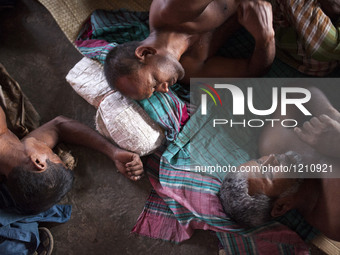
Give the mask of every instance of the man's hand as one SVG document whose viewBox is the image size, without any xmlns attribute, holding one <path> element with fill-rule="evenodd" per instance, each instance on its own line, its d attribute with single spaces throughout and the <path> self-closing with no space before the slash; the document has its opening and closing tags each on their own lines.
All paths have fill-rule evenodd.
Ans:
<svg viewBox="0 0 340 255">
<path fill-rule="evenodd" d="M 143 169 L 143 165 L 140 158 L 137 154 L 120 149 L 117 148 L 114 153 L 113 158 L 114 161 L 119 172 L 121 173 L 128 178 L 134 181 L 135 181 L 139 180 L 142 176 L 144 171 Z"/>
<path fill-rule="evenodd" d="M 244 1 L 239 4 L 237 15 L 238 13 L 238 20 L 240 24 L 246 28 L 248 32 L 252 34 L 256 41 L 257 42 L 261 42 L 266 43 L 274 37 L 273 20 L 272 7 L 270 3 L 263 1 Z"/>
<path fill-rule="evenodd" d="M 313 117 L 310 121 L 306 121 L 301 128 L 296 127 L 294 130 L 298 137 L 304 142 L 308 144 L 314 148 L 314 149 L 322 154 L 338 158 L 340 157 L 340 123 L 337 121 L 324 114 L 318 117 Z"/>
</svg>

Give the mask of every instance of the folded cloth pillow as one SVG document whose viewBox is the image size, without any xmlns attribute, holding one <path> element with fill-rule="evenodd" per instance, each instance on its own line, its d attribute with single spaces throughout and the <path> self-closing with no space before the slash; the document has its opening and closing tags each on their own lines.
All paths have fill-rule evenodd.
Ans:
<svg viewBox="0 0 340 255">
<path fill-rule="evenodd" d="M 160 126 L 154 121 L 149 116 L 141 107 L 132 100 L 123 96 L 120 92 L 112 90 L 107 83 L 104 75 L 102 66 L 97 62 L 88 58 L 84 57 L 81 61 L 76 64 L 69 72 L 66 79 L 77 93 L 97 109 L 96 120 L 96 127 L 99 132 L 117 144 L 121 148 L 134 152 L 142 156 L 149 154 L 156 150 L 162 143 L 165 138 L 164 133 Z"/>
</svg>

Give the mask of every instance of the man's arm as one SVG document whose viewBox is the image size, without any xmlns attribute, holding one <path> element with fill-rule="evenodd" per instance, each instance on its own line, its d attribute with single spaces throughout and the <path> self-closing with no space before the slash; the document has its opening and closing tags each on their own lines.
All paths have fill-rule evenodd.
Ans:
<svg viewBox="0 0 340 255">
<path fill-rule="evenodd" d="M 164 17 L 172 23 L 173 20 L 177 23 L 180 23 L 194 20 L 201 15 L 209 4 L 215 0 L 158 0 L 153 2 L 149 13 L 157 12 L 159 17 Z"/>
<path fill-rule="evenodd" d="M 186 75 L 192 77 L 251 77 L 260 76 L 266 73 L 270 67 L 275 57 L 275 45 L 274 32 L 272 24 L 272 11 L 271 6 L 269 3 L 262 1 L 251 1 L 247 2 L 242 2 L 238 8 L 238 22 L 243 26 L 251 33 L 255 40 L 255 48 L 252 56 L 248 59 L 233 59 L 217 56 L 213 56 L 209 58 L 203 63 L 200 64 L 194 59 L 191 64 L 187 59 L 184 65 L 189 67 L 186 71 Z"/>
<path fill-rule="evenodd" d="M 140 175 L 143 173 L 143 167 L 140 158 L 137 154 L 120 149 L 108 141 L 108 140 L 92 129 L 77 121 L 61 116 L 56 118 L 45 124 L 33 131 L 24 138 L 32 137 L 45 143 L 52 149 L 57 143 L 62 142 L 84 146 L 98 151 L 104 154 L 114 161 L 119 171 L 132 180 L 138 180 Z"/>
</svg>

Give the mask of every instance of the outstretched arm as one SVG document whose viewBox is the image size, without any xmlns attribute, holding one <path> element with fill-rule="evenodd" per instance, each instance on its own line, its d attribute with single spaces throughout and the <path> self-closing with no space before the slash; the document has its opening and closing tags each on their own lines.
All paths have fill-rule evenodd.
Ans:
<svg viewBox="0 0 340 255">
<path fill-rule="evenodd" d="M 52 149 L 57 143 L 62 142 L 78 145 L 81 145 L 98 151 L 108 156 L 112 160 L 114 161 L 119 171 L 132 180 L 138 180 L 143 172 L 143 167 L 139 155 L 121 149 L 112 144 L 108 140 L 92 129 L 77 121 L 61 116 L 59 116 L 35 130 L 33 131 L 24 138 L 33 137 L 47 144 Z"/>
<path fill-rule="evenodd" d="M 186 74 L 191 77 L 253 77 L 260 76 L 266 73 L 270 67 L 275 57 L 275 45 L 274 32 L 272 22 L 272 11 L 271 6 L 268 2 L 262 1 L 243 1 L 238 8 L 238 22 L 243 26 L 251 33 L 255 40 L 255 48 L 252 55 L 249 59 L 233 59 L 217 56 L 210 57 L 203 64 L 197 64 L 197 61 L 193 60 L 192 63 L 184 63 L 188 66 L 190 66 L 189 70 L 186 70 Z"/>
</svg>

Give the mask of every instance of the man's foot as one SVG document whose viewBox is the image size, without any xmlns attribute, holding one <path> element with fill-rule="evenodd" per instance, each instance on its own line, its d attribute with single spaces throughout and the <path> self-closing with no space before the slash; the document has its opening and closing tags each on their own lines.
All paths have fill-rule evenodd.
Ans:
<svg viewBox="0 0 340 255">
<path fill-rule="evenodd" d="M 53 250 L 54 243 L 52 234 L 51 233 L 47 228 L 41 227 L 39 229 L 39 233 L 40 243 L 37 249 L 34 254 L 35 255 L 51 255 L 51 254 Z"/>
<path fill-rule="evenodd" d="M 304 142 L 308 144 L 321 154 L 333 157 L 340 157 L 340 125 L 339 121 L 340 119 L 340 115 L 338 111 L 337 113 L 331 114 L 334 116 L 330 116 L 323 114 L 318 117 L 313 117 L 310 121 L 306 121 L 301 128 L 297 127 L 294 130 L 298 137 Z"/>
</svg>

